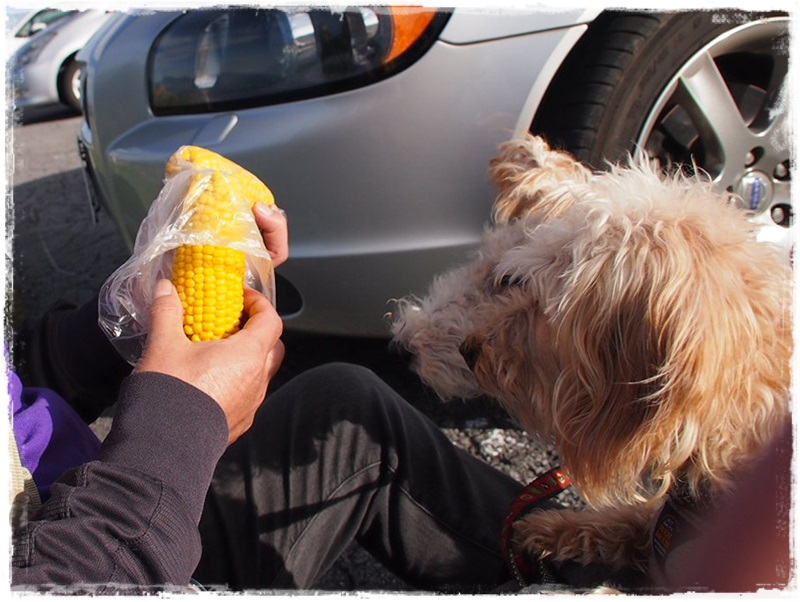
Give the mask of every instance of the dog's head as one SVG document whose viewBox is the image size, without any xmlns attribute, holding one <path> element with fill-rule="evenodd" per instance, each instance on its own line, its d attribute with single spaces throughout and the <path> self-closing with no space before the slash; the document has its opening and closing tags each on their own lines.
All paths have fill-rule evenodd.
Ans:
<svg viewBox="0 0 800 602">
<path fill-rule="evenodd" d="M 609 173 L 593 175 L 576 166 L 565 171 L 569 176 L 525 174 L 544 162 L 519 152 L 519 143 L 508 143 L 522 166 L 513 180 L 520 189 L 501 180 L 500 215 L 472 263 L 437 278 L 426 298 L 401 301 L 393 326 L 394 339 L 412 353 L 416 370 L 424 380 L 445 397 L 468 397 L 486 393 L 501 402 L 525 429 L 552 441 L 586 499 L 595 504 L 651 499 L 664 493 L 678 476 L 692 488 L 713 482 L 724 484 L 741 463 L 774 435 L 787 409 L 791 336 L 789 267 L 775 250 L 755 240 L 750 223 L 708 184 L 679 177 L 664 179 L 645 165 L 611 169 Z M 494 176 L 511 172 L 497 160 Z M 548 181 L 545 192 L 527 187 Z"/>
</svg>

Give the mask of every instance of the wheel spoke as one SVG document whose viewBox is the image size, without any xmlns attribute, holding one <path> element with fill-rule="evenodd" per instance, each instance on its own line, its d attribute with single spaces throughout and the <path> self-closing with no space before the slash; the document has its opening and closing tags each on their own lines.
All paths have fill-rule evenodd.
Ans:
<svg viewBox="0 0 800 602">
<path fill-rule="evenodd" d="M 710 54 L 706 53 L 698 56 L 681 76 L 678 94 L 681 104 L 690 116 L 704 142 L 707 152 L 714 157 L 713 161 L 706 160 L 718 166 L 719 170 L 717 178 L 720 184 L 726 185 L 733 179 L 740 168 L 746 153 L 752 145 L 753 135 L 744 122 L 738 107 L 722 75 Z"/>
<path fill-rule="evenodd" d="M 782 99 L 778 102 L 777 106 L 773 109 L 770 122 L 760 136 L 767 141 L 765 145 L 767 150 L 767 154 L 773 156 L 777 162 L 781 162 L 790 156 L 791 146 L 791 124 L 788 118 L 788 100 L 784 94 Z"/>
<path fill-rule="evenodd" d="M 789 181 L 775 183 L 774 204 L 779 204 L 790 208 L 794 214 L 794 209 L 791 191 L 791 185 Z"/>
</svg>

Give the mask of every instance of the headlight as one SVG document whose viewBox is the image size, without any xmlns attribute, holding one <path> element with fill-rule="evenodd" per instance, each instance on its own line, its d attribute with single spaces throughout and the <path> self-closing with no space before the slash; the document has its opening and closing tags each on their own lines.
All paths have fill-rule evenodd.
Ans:
<svg viewBox="0 0 800 602">
<path fill-rule="evenodd" d="M 441 31 L 449 14 L 428 9 L 407 7 L 358 7 L 334 13 L 330 10 L 284 11 L 272 9 L 219 9 L 191 11 L 174 21 L 155 41 L 149 59 L 150 102 L 154 114 L 194 113 L 238 109 L 290 101 L 343 91 L 383 79 L 407 67 L 425 53 Z"/>
<path fill-rule="evenodd" d="M 14 58 L 14 67 L 23 67 L 35 61 L 44 49 L 55 37 L 56 33 L 52 31 L 43 31 L 24 45 L 20 49 L 16 54 Z"/>
</svg>

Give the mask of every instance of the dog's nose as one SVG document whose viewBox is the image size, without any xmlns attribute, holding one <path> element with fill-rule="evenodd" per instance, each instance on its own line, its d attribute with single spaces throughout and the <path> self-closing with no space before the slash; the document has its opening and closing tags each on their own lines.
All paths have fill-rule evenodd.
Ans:
<svg viewBox="0 0 800 602">
<path fill-rule="evenodd" d="M 473 370 L 477 362 L 480 355 L 480 348 L 468 341 L 464 341 L 459 347 L 459 352 L 464 359 L 469 369 Z"/>
</svg>

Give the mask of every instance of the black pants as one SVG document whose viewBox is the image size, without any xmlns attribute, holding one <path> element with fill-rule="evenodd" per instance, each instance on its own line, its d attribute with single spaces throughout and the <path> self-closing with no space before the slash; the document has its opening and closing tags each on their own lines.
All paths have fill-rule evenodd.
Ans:
<svg viewBox="0 0 800 602">
<path fill-rule="evenodd" d="M 332 364 L 308 371 L 271 394 L 260 410 L 253 428 L 227 451 L 217 469 L 200 526 L 205 551 L 195 576 L 200 583 L 237 589 L 310 588 L 354 539 L 406 582 L 422 589 L 492 587 L 508 579 L 500 548 L 501 520 L 523 485 L 452 444 L 432 422 L 406 402 L 369 370 L 344 364 Z"/>
</svg>

